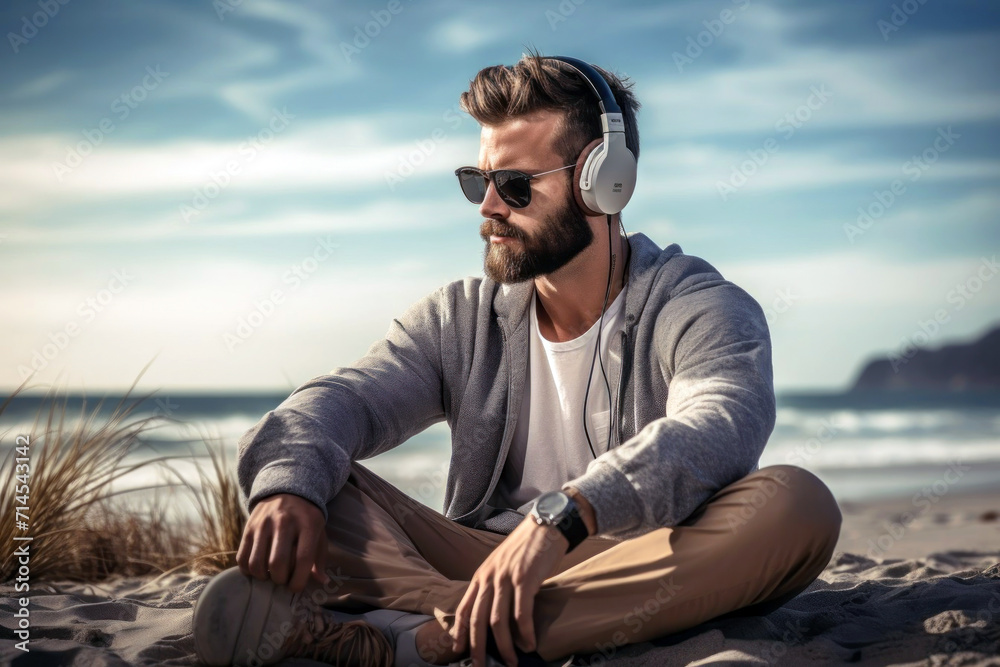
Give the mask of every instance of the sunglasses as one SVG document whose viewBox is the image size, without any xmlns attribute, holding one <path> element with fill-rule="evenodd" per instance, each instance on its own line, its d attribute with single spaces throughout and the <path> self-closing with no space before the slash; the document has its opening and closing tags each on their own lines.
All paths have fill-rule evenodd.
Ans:
<svg viewBox="0 0 1000 667">
<path fill-rule="evenodd" d="M 501 169 L 486 171 L 470 166 L 458 168 L 455 172 L 463 192 L 467 199 L 474 204 L 481 204 L 484 200 L 491 181 L 502 201 L 512 208 L 522 208 L 528 206 L 531 200 L 531 192 L 530 181 L 541 176 L 572 168 L 577 165 L 573 164 L 567 166 L 531 175 L 520 171 L 508 169 Z"/>
</svg>

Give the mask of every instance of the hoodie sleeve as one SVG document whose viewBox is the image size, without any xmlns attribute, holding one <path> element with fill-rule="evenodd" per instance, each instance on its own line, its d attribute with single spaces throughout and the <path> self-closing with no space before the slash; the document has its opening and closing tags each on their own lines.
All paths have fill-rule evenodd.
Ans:
<svg viewBox="0 0 1000 667">
<path fill-rule="evenodd" d="M 717 491 L 754 470 L 775 423 L 775 412 L 770 335 L 763 310 L 748 293 L 714 273 L 700 274 L 700 283 L 689 279 L 679 284 L 657 314 L 653 334 L 654 359 L 634 362 L 658 364 L 668 385 L 664 417 L 651 421 L 634 436 L 591 462 L 585 474 L 564 484 L 562 488 L 576 487 L 594 507 L 599 534 L 623 540 L 638 536 L 660 527 L 677 525 Z M 646 389 L 635 387 L 637 397 Z"/>
<path fill-rule="evenodd" d="M 397 446 L 411 436 L 444 419 L 440 335 L 440 290 L 415 303 L 400 318 L 393 320 L 385 338 L 373 344 L 364 356 L 350 367 L 339 368 L 304 383 L 274 410 L 269 412 L 238 441 L 237 476 L 250 512 L 261 498 L 278 493 L 293 493 L 314 502 L 328 519 L 326 507 L 347 481 L 352 461 L 370 458 Z"/>
</svg>

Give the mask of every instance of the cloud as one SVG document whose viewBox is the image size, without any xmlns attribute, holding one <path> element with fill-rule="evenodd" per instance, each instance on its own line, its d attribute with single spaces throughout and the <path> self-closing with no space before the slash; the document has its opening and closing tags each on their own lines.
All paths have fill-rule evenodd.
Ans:
<svg viewBox="0 0 1000 667">
<path fill-rule="evenodd" d="M 139 71 L 146 65 L 164 64 L 174 78 L 157 91 L 157 97 L 164 101 L 175 100 L 218 101 L 258 123 L 266 121 L 272 107 L 293 92 L 327 91 L 357 78 L 361 73 L 358 67 L 347 62 L 340 53 L 332 19 L 303 5 L 256 0 L 252 2 L 219 4 L 231 10 L 220 15 L 211 4 L 187 8 L 175 4 L 161 3 L 142 8 L 143 19 L 155 24 L 165 41 L 161 49 L 146 49 L 141 58 L 157 57 L 153 62 L 140 60 Z M 120 63 L 115 61 L 98 74 L 107 80 L 110 70 L 120 70 Z M 178 50 L 174 45 L 177 38 L 184 40 L 185 46 Z"/>
<path fill-rule="evenodd" d="M 263 0 L 242 5 L 239 9 L 240 18 L 249 17 L 286 26 L 298 32 L 298 37 L 295 43 L 307 61 L 290 71 L 286 69 L 267 75 L 227 82 L 217 88 L 218 96 L 228 104 L 259 121 L 265 118 L 276 100 L 294 91 L 315 90 L 329 91 L 354 79 L 361 74 L 357 65 L 348 61 L 341 52 L 332 21 L 322 13 L 314 11 L 304 6 Z"/>
<path fill-rule="evenodd" d="M 706 143 L 684 142 L 643 152 L 639 165 L 639 178 L 645 183 L 657 183 L 657 191 L 662 194 L 701 197 L 720 197 L 723 190 L 728 202 L 737 200 L 743 195 L 754 192 L 792 191 L 833 187 L 851 184 L 867 184 L 884 189 L 896 178 L 911 183 L 916 172 L 903 169 L 908 164 L 919 171 L 918 183 L 987 180 L 1000 178 L 1000 159 L 962 157 L 942 153 L 934 164 L 923 170 L 911 161 L 932 143 L 938 134 L 930 129 L 925 140 L 913 145 L 912 151 L 893 159 L 882 154 L 871 156 L 869 148 L 841 140 L 808 148 L 796 148 L 778 143 L 779 151 L 766 155 L 766 160 L 754 163 L 747 151 L 765 152 L 761 138 L 740 150 Z M 720 184 L 733 186 L 734 192 L 720 188 Z"/>
<path fill-rule="evenodd" d="M 176 206 L 137 219 L 129 214 L 76 216 L 69 225 L 63 224 L 57 226 L 19 225 L 6 227 L 6 244 L 57 247 L 94 245 L 104 247 L 117 244 L 145 243 L 149 241 L 235 238 L 262 239 L 310 234 L 366 234 L 395 231 L 436 230 L 477 214 L 465 200 L 455 193 L 456 197 L 421 202 L 378 199 L 361 205 L 333 207 L 329 205 L 310 207 L 289 203 L 266 214 L 257 213 L 246 201 L 230 199 L 207 208 L 204 213 L 186 222 Z"/>
<path fill-rule="evenodd" d="M 649 135 L 668 138 L 774 131 L 775 125 L 789 114 L 808 115 L 808 128 L 838 129 L 914 125 L 955 124 L 1000 118 L 1000 92 L 984 88 L 975 77 L 981 55 L 993 48 L 998 36 L 994 33 L 971 35 L 927 36 L 891 50 L 886 49 L 792 45 L 773 34 L 755 34 L 764 48 L 746 43 L 745 50 L 760 57 L 744 57 L 728 64 L 716 65 L 696 60 L 679 73 L 672 67 L 669 74 L 652 79 L 648 72 L 637 94 L 644 105 L 639 124 Z M 814 90 L 828 91 L 828 99 L 817 105 Z"/>
<path fill-rule="evenodd" d="M 495 23 L 484 21 L 477 21 L 464 18 L 454 18 L 434 26 L 430 31 L 427 38 L 429 44 L 433 49 L 450 53 L 466 54 L 477 50 L 487 45 L 505 40 L 507 36 L 506 31 L 499 29 Z"/>
<path fill-rule="evenodd" d="M 68 70 L 63 69 L 49 72 L 38 77 L 29 80 L 16 88 L 10 93 L 10 97 L 14 99 L 22 99 L 41 96 L 54 90 L 59 89 L 62 85 L 71 80 L 72 73 Z"/>
<path fill-rule="evenodd" d="M 333 24 L 325 14 L 311 10 L 305 6 L 271 0 L 258 0 L 241 6 L 240 11 L 249 16 L 268 21 L 281 23 L 298 31 L 299 35 L 297 45 L 306 53 L 312 56 L 319 62 L 328 66 L 343 67 L 346 63 L 335 42 Z"/>
<path fill-rule="evenodd" d="M 142 386 L 252 389 L 285 386 L 283 370 L 301 381 L 358 359 L 373 341 L 385 335 L 391 321 L 418 299 L 454 278 L 455 267 L 427 258 L 392 260 L 361 270 L 341 260 L 350 247 L 341 247 L 297 281 L 289 270 L 292 261 L 275 265 L 222 256 L 212 263 L 191 263 L 179 271 L 175 257 L 131 269 L 133 280 L 89 320 L 80 314 L 77 305 L 95 294 L 101 280 L 84 287 L 72 275 L 52 276 L 51 280 L 0 293 L 0 309 L 25 314 L 15 324 L 0 331 L 0 344 L 8 353 L 0 374 L 0 386 L 13 387 L 19 383 L 18 367 L 30 365 L 33 355 L 74 321 L 78 327 L 63 348 L 49 360 L 36 382 L 52 382 L 60 372 L 70 386 L 128 386 L 143 366 L 158 354 Z M 304 244 L 294 263 L 304 267 L 313 250 L 311 242 Z"/>
<path fill-rule="evenodd" d="M 968 278 L 979 262 L 978 258 L 952 257 L 937 259 L 908 260 L 889 256 L 877 251 L 868 251 L 845 247 L 841 250 L 784 259 L 780 261 L 768 260 L 731 261 L 716 267 L 726 278 L 734 281 L 755 296 L 762 304 L 772 302 L 781 290 L 791 290 L 803 304 L 808 303 L 817 308 L 836 308 L 837 312 L 844 313 L 843 307 L 860 310 L 875 306 L 885 306 L 926 308 L 929 295 L 940 295 L 942 305 L 951 286 Z M 996 296 L 1000 300 L 1000 288 Z"/>
<path fill-rule="evenodd" d="M 908 203 L 903 200 L 904 206 L 890 208 L 884 216 L 874 223 L 884 227 L 888 233 L 905 233 L 910 235 L 927 234 L 932 237 L 941 234 L 953 236 L 966 228 L 981 224 L 992 224 L 996 222 L 997 211 L 1000 211 L 1000 193 L 992 189 L 975 190 L 935 202 L 924 201 Z"/>
<path fill-rule="evenodd" d="M 193 202 L 196 192 L 216 187 L 212 183 L 228 180 L 227 192 L 305 191 L 351 193 L 366 188 L 377 190 L 388 187 L 387 175 L 404 174 L 401 180 L 423 178 L 449 172 L 478 151 L 478 142 L 470 137 L 445 135 L 439 142 L 426 137 L 402 142 L 382 139 L 387 118 L 345 117 L 322 121 L 298 120 L 293 110 L 283 109 L 271 117 L 278 122 L 261 125 L 259 131 L 238 139 L 181 139 L 164 142 L 113 144 L 107 134 L 97 145 L 83 135 L 43 134 L 0 138 L 0 152 L 9 157 L 0 163 L 0 210 L 12 214 L 42 210 L 49 206 L 92 205 L 124 197 L 155 194 L 177 196 L 176 205 Z M 81 144 L 89 154 L 59 180 L 60 165 L 70 164 L 70 152 L 82 151 Z M 287 129 L 271 131 L 284 125 Z"/>
</svg>

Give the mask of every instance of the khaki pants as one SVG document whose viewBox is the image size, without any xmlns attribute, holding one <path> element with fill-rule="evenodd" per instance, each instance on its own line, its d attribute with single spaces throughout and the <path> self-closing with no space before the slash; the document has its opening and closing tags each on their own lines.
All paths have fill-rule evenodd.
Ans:
<svg viewBox="0 0 1000 667">
<path fill-rule="evenodd" d="M 841 517 L 837 504 L 827 487 L 810 472 L 785 465 L 761 469 L 720 490 L 679 526 L 659 529 L 623 542 L 591 536 L 561 560 L 557 571 L 544 582 L 535 599 L 534 616 L 538 654 L 545 660 L 556 660 L 574 653 L 602 652 L 607 657 L 616 647 L 683 630 L 721 615 L 748 607 L 745 612 L 768 613 L 804 590 L 828 564 L 838 539 Z M 321 585 L 310 579 L 307 590 L 317 602 L 347 611 L 383 608 L 434 615 L 445 628 L 452 628 L 455 610 L 477 568 L 505 536 L 462 526 L 408 496 L 368 469 L 354 462 L 348 482 L 329 504 L 327 571 L 332 581 Z"/>
</svg>

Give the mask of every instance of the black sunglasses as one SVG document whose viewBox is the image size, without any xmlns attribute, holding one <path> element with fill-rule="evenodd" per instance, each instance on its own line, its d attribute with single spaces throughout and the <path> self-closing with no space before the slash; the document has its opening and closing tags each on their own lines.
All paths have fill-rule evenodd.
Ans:
<svg viewBox="0 0 1000 667">
<path fill-rule="evenodd" d="M 481 204 L 484 200 L 491 180 L 501 199 L 512 208 L 522 208 L 527 206 L 531 200 L 530 181 L 537 177 L 575 167 L 575 163 L 571 165 L 532 175 L 520 171 L 508 169 L 500 169 L 489 171 L 485 171 L 470 166 L 458 168 L 455 172 L 464 194 L 469 201 L 474 204 Z"/>
</svg>

